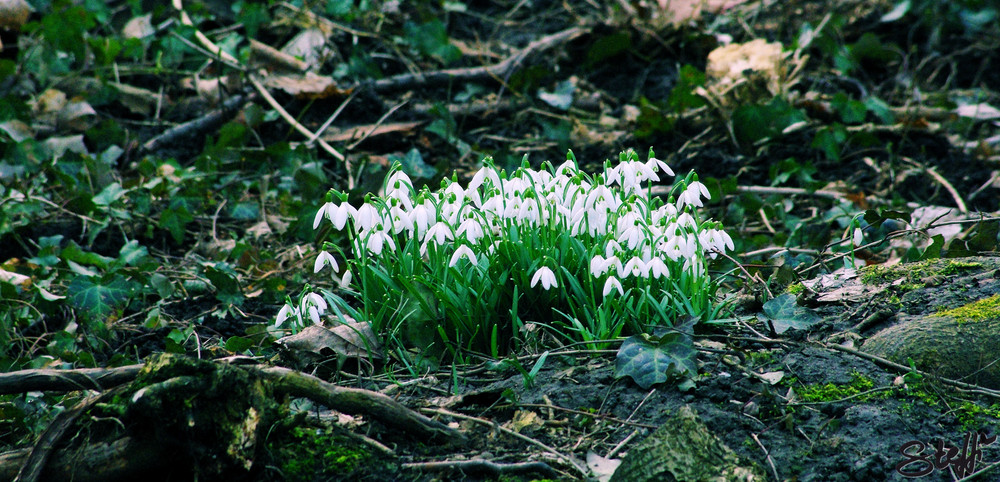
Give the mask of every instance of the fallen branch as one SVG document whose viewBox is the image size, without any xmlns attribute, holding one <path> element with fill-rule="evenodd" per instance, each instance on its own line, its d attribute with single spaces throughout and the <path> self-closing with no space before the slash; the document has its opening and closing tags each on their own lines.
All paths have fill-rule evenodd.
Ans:
<svg viewBox="0 0 1000 482">
<path fill-rule="evenodd" d="M 533 54 L 547 50 L 576 38 L 587 32 L 586 28 L 574 27 L 540 38 L 501 62 L 487 66 L 465 68 L 447 69 L 423 73 L 411 74 L 402 74 L 373 81 L 369 84 L 375 91 L 382 92 L 396 90 L 405 90 L 420 86 L 434 85 L 457 81 L 470 81 L 490 79 L 503 79 L 518 68 L 527 57 Z"/>
<path fill-rule="evenodd" d="M 24 370 L 0 374 L 0 395 L 23 393 L 34 391 L 53 391 L 106 390 L 134 380 L 144 365 L 139 364 L 113 368 L 96 368 L 65 370 L 47 369 L 38 369 Z"/>
<path fill-rule="evenodd" d="M 424 472 L 460 472 L 464 474 L 479 474 L 498 478 L 504 475 L 515 474 L 523 475 L 538 474 L 548 478 L 556 478 L 559 474 L 545 462 L 499 463 L 481 459 L 471 460 L 426 462 L 416 463 L 405 463 L 401 465 L 403 468 L 417 470 Z"/>
<path fill-rule="evenodd" d="M 454 443 L 465 443 L 465 436 L 460 432 L 444 424 L 413 411 L 391 398 L 380 393 L 362 389 L 340 387 L 310 375 L 280 367 L 258 369 L 261 374 L 270 382 L 272 390 L 277 394 L 286 394 L 296 397 L 307 398 L 315 402 L 345 413 L 368 415 L 386 425 L 401 429 L 418 437 L 433 440 L 444 440 Z"/>
<path fill-rule="evenodd" d="M 239 108 L 248 100 L 246 96 L 236 95 L 224 101 L 220 108 L 198 118 L 173 127 L 143 144 L 142 149 L 145 152 L 153 151 L 163 146 L 175 143 L 184 138 L 204 133 L 223 123 L 234 115 Z"/>
<path fill-rule="evenodd" d="M 438 409 L 426 408 L 421 410 L 426 413 L 432 413 L 456 418 L 484 425 L 518 439 L 540 448 L 553 455 L 575 469 L 580 477 L 588 477 L 591 471 L 570 456 L 566 455 L 543 443 L 537 440 L 499 425 L 494 422 L 444 409 Z"/>
</svg>

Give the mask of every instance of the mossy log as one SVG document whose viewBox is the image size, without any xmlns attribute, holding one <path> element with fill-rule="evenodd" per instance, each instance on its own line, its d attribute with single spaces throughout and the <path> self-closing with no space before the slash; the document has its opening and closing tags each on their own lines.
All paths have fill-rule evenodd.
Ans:
<svg viewBox="0 0 1000 482">
<path fill-rule="evenodd" d="M 875 334 L 864 343 L 860 350 L 908 366 L 911 359 L 916 368 L 938 376 L 1000 390 L 1000 320 L 1000 316 L 977 320 L 964 320 L 951 316 L 932 316 L 903 316 L 898 323 Z"/>
<path fill-rule="evenodd" d="M 108 388 L 112 381 L 123 385 L 99 396 L 93 396 L 57 417 L 33 449 L 0 453 L 0 475 L 20 474 L 18 480 L 30 482 L 37 480 L 139 480 L 150 474 L 157 480 L 185 480 L 195 477 L 215 480 L 239 478 L 257 470 L 267 458 L 264 447 L 267 435 L 276 422 L 290 418 L 286 397 L 302 397 L 345 413 L 362 414 L 377 422 L 424 441 L 462 443 L 465 439 L 459 431 L 415 412 L 383 394 L 366 390 L 340 387 L 293 370 L 236 365 L 165 354 L 152 357 L 139 371 L 134 366 L 117 369 L 77 371 L 35 370 L 0 375 L 0 393 L 10 393 L 14 389 L 28 391 L 38 390 L 72 391 L 84 388 Z M 88 460 L 84 465 L 73 461 Z"/>
</svg>

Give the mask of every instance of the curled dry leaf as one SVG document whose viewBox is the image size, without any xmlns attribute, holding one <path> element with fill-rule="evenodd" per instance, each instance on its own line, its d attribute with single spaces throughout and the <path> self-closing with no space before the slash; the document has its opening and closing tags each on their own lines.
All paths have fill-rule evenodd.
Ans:
<svg viewBox="0 0 1000 482">
<path fill-rule="evenodd" d="M 382 359 L 381 345 L 368 323 L 360 322 L 354 322 L 336 326 L 331 329 L 316 325 L 307 327 L 297 334 L 281 338 L 276 342 L 301 359 L 317 361 L 322 358 L 334 356 L 363 359 Z"/>
<path fill-rule="evenodd" d="M 152 13 L 145 15 L 134 17 L 128 21 L 122 31 L 123 36 L 127 38 L 134 38 L 141 39 L 153 36 L 157 32 L 151 22 Z"/>
<path fill-rule="evenodd" d="M 59 112 L 57 116 L 57 126 L 61 129 L 66 129 L 78 132 L 84 132 L 98 122 L 97 112 L 87 101 L 80 99 L 73 99 L 64 106 Z"/>
</svg>

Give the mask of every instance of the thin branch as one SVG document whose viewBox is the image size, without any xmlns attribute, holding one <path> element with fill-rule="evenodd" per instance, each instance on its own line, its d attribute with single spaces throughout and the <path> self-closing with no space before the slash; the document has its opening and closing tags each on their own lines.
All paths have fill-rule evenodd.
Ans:
<svg viewBox="0 0 1000 482">
<path fill-rule="evenodd" d="M 224 122 L 234 114 L 238 108 L 248 100 L 245 95 L 237 95 L 224 101 L 221 107 L 198 118 L 175 126 L 142 144 L 142 150 L 147 153 L 163 146 L 175 143 L 180 139 L 202 133 Z"/>
<path fill-rule="evenodd" d="M 440 84 L 456 81 L 468 81 L 503 78 L 517 69 L 527 57 L 533 54 L 547 50 L 576 38 L 587 32 L 586 28 L 574 27 L 541 38 L 533 42 L 506 59 L 498 63 L 486 66 L 466 68 L 447 69 L 429 72 L 413 74 L 403 74 L 370 82 L 371 87 L 376 91 L 403 90 L 421 86 Z"/>
<path fill-rule="evenodd" d="M 424 462 L 418 463 L 404 463 L 400 466 L 406 469 L 413 469 L 425 472 L 433 471 L 444 472 L 455 472 L 485 474 L 494 477 L 500 477 L 506 474 L 539 474 L 549 478 L 558 477 L 558 472 L 546 463 L 540 461 L 515 463 L 498 463 L 481 459 L 474 459 L 470 460 Z"/>
<path fill-rule="evenodd" d="M 287 112 L 257 79 L 252 75 L 247 77 L 257 91 L 273 109 L 274 108 L 285 121 L 308 139 L 316 139 L 317 144 L 330 155 L 339 160 L 345 162 L 345 167 L 348 173 L 348 189 L 353 189 L 354 182 L 353 178 L 350 174 L 351 168 L 350 163 L 343 154 L 340 153 L 323 139 L 317 138 L 315 134 L 301 124 Z"/>
<path fill-rule="evenodd" d="M 571 457 L 561 453 L 553 448 L 537 440 L 524 435 L 501 426 L 492 421 L 487 420 L 458 413 L 445 409 L 422 408 L 422 412 L 442 415 L 469 421 L 493 428 L 513 437 L 538 447 L 554 455 L 565 462 L 579 472 L 582 477 L 588 476 L 590 471 L 581 465 Z"/>
<path fill-rule="evenodd" d="M 960 212 L 964 214 L 968 213 L 968 209 L 961 196 L 952 184 L 938 172 L 934 166 L 926 170 L 926 171 L 930 176 L 947 190 L 953 199 Z"/>
</svg>

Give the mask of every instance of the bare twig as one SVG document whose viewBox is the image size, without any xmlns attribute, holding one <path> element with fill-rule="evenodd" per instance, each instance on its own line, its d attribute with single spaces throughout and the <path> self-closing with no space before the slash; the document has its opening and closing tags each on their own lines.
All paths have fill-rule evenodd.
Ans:
<svg viewBox="0 0 1000 482">
<path fill-rule="evenodd" d="M 579 472 L 580 476 L 585 477 L 589 475 L 590 471 L 581 465 L 571 457 L 561 453 L 553 448 L 537 440 L 503 427 L 491 421 L 454 412 L 444 409 L 423 408 L 421 412 L 437 414 L 469 421 L 493 428 L 513 437 L 543 449 L 559 458 Z"/>
<path fill-rule="evenodd" d="M 968 209 L 961 196 L 952 184 L 938 172 L 934 166 L 926 170 L 926 171 L 930 176 L 947 190 L 953 199 L 960 212 L 964 214 L 968 212 Z"/>
<path fill-rule="evenodd" d="M 279 65 L 292 70 L 303 72 L 309 69 L 309 64 L 293 56 L 284 53 L 268 45 L 254 39 L 250 39 L 250 46 L 253 54 L 267 60 L 273 64 Z"/>
<path fill-rule="evenodd" d="M 254 87 L 271 107 L 275 109 L 284 120 L 296 130 L 309 139 L 316 138 L 315 134 L 301 124 L 292 116 L 288 113 L 256 78 L 252 75 L 248 77 Z M 354 180 L 350 173 L 351 169 L 350 163 L 343 154 L 340 153 L 325 141 L 317 138 L 316 142 L 322 149 L 335 158 L 345 163 L 345 168 L 348 173 L 348 190 L 353 189 L 354 185 Z"/>
<path fill-rule="evenodd" d="M 503 78 L 516 70 L 529 55 L 544 51 L 583 35 L 587 30 L 581 27 L 574 27 L 541 38 L 533 42 L 506 59 L 493 65 L 478 67 L 449 69 L 415 74 L 403 74 L 374 81 L 370 85 L 376 91 L 403 90 L 425 85 L 440 84 L 456 81 L 467 81 Z"/>
<path fill-rule="evenodd" d="M 352 150 L 365 140 L 380 127 L 385 120 L 403 106 L 406 105 L 407 101 L 403 101 L 392 108 L 378 119 L 368 132 L 367 132 L 359 139 L 348 146 L 348 150 Z"/>
<path fill-rule="evenodd" d="M 769 465 L 771 469 L 772 473 L 775 478 L 775 481 L 782 481 L 777 472 L 771 456 L 769 452 L 760 441 L 757 434 L 751 434 L 753 439 L 762 450 Z"/>
<path fill-rule="evenodd" d="M 552 467 L 541 461 L 516 463 L 498 463 L 481 459 L 473 459 L 471 460 L 426 462 L 416 463 L 402 463 L 403 468 L 424 471 L 475 473 L 498 477 L 508 474 L 540 474 L 546 477 L 552 478 L 560 475 Z"/>
<path fill-rule="evenodd" d="M 68 370 L 42 369 L 23 370 L 0 374 L 0 394 L 7 394 L 24 393 L 30 391 L 67 391 L 90 390 L 106 390 L 125 383 L 131 382 L 145 365 L 137 364 L 113 368 L 95 368 Z"/>
<path fill-rule="evenodd" d="M 196 39 L 213 55 L 228 63 L 239 66 L 240 62 L 235 58 L 223 50 L 213 42 L 201 31 L 196 29 L 195 34 Z M 182 24 L 186 26 L 194 26 L 190 18 L 184 9 L 182 4 L 182 0 L 172 0 L 172 5 L 178 12 Z"/>
</svg>

